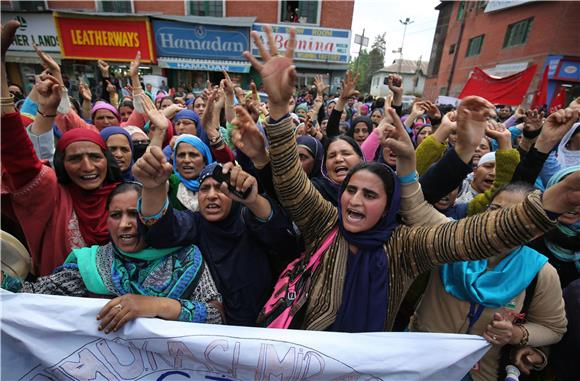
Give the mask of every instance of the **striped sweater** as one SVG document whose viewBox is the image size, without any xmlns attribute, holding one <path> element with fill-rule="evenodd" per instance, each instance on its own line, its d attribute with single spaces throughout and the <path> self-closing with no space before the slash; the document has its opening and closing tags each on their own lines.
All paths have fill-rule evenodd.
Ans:
<svg viewBox="0 0 580 381">
<path fill-rule="evenodd" d="M 539 194 L 532 194 L 522 203 L 512 208 L 481 214 L 458 221 L 430 227 L 413 227 L 399 226 L 384 245 L 389 264 L 388 305 L 385 330 L 390 330 L 403 297 L 416 276 L 441 264 L 455 261 L 472 260 L 488 257 L 512 249 L 553 228 L 554 224 L 543 211 Z M 266 124 L 266 130 L 270 143 L 270 156 L 274 185 L 280 201 L 301 231 L 305 242 L 307 255 L 314 253 L 338 222 L 338 211 L 332 204 L 324 199 L 313 186 L 302 169 L 299 159 L 291 119 L 287 117 L 277 123 Z M 308 298 L 303 328 L 311 330 L 326 330 L 334 321 L 341 304 L 349 245 L 345 238 L 339 233 L 324 254 L 321 264 L 314 275 Z M 418 205 L 406 205 L 403 197 L 401 208 L 411 209 Z"/>
</svg>

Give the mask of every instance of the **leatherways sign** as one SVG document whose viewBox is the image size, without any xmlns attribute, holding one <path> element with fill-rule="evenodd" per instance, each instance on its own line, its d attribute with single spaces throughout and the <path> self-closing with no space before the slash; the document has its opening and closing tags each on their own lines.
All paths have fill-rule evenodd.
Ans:
<svg viewBox="0 0 580 381">
<path fill-rule="evenodd" d="M 396 333 L 378 333 L 356 334 L 286 330 L 195 324 L 142 318 L 128 323 L 118 332 L 107 335 L 97 330 L 96 314 L 108 300 L 43 295 L 17 294 L 1 291 L 0 296 L 3 311 L 1 320 L 2 360 L 1 379 L 11 380 L 282 380 L 460 380 L 483 355 L 490 346 L 481 337 L 465 335 Z"/>
</svg>

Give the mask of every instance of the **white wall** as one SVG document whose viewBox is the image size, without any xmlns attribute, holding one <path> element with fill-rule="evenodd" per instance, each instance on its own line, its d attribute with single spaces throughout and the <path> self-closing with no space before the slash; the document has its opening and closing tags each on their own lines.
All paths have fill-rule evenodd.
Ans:
<svg viewBox="0 0 580 381">
<path fill-rule="evenodd" d="M 370 91 L 370 95 L 377 97 L 383 97 L 387 95 L 389 91 L 388 86 L 383 84 L 384 78 L 390 73 L 380 72 L 372 76 Z M 424 75 L 420 75 L 416 87 L 414 87 L 415 75 L 405 74 L 403 77 L 403 88 L 404 94 L 422 93 L 424 88 L 426 78 Z"/>
</svg>

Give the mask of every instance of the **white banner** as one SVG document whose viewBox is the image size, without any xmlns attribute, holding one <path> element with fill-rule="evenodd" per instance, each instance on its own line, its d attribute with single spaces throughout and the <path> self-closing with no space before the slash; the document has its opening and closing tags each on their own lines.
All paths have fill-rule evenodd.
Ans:
<svg viewBox="0 0 580 381">
<path fill-rule="evenodd" d="M 481 337 L 465 335 L 404 333 L 384 333 L 352 334 L 207 325 L 140 318 L 129 323 L 119 332 L 106 335 L 98 331 L 95 316 L 107 300 L 43 295 L 14 294 L 1 290 L 1 379 L 6 380 L 203 380 L 398 380 L 460 380 L 490 347 Z"/>
</svg>

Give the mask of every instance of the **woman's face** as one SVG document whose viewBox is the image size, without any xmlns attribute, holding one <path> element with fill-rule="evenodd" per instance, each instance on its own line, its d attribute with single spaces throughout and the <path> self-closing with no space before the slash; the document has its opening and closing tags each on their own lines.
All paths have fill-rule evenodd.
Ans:
<svg viewBox="0 0 580 381">
<path fill-rule="evenodd" d="M 177 135 L 187 134 L 196 135 L 197 135 L 197 130 L 196 125 L 194 120 L 184 118 L 179 120 L 175 123 L 175 130 Z"/>
<path fill-rule="evenodd" d="M 490 148 L 489 142 L 484 136 L 481 140 L 480 144 L 478 145 L 472 158 L 472 165 L 476 167 L 479 162 L 480 158 L 487 153 L 491 151 Z"/>
<path fill-rule="evenodd" d="M 123 106 L 121 107 L 120 107 L 119 111 L 121 118 L 121 122 L 127 122 L 133 110 L 133 109 L 127 106 Z"/>
<path fill-rule="evenodd" d="M 116 195 L 112 198 L 108 209 L 107 228 L 110 234 L 112 241 L 116 247 L 123 251 L 132 253 L 142 250 L 146 245 L 144 236 L 139 234 L 137 221 L 138 217 L 137 203 L 138 199 L 138 193 L 134 190 L 130 190 Z"/>
<path fill-rule="evenodd" d="M 386 163 L 393 168 L 396 167 L 396 161 L 397 157 L 395 153 L 388 146 L 384 145 L 383 148 L 383 158 L 385 162 Z"/>
<path fill-rule="evenodd" d="M 204 180 L 200 186 L 198 196 L 199 206 L 199 210 L 203 218 L 210 222 L 215 222 L 223 220 L 229 215 L 231 208 L 232 200 L 223 193 L 220 189 L 221 184 L 211 177 L 209 177 Z"/>
<path fill-rule="evenodd" d="M 160 104 L 160 110 L 163 110 L 172 105 L 173 105 L 173 101 L 170 99 L 163 99 Z"/>
<path fill-rule="evenodd" d="M 369 129 L 366 123 L 362 122 L 358 122 L 354 127 L 353 137 L 357 142 L 360 146 L 364 142 L 369 135 Z"/>
<path fill-rule="evenodd" d="M 428 136 L 432 134 L 432 127 L 428 126 L 422 129 L 417 136 L 417 145 L 421 144 L 422 141 Z"/>
<path fill-rule="evenodd" d="M 72 143 L 66 147 L 64 155 L 64 168 L 73 183 L 85 190 L 94 190 L 100 188 L 107 175 L 107 160 L 99 145 L 88 141 L 80 141 Z"/>
<path fill-rule="evenodd" d="M 384 214 L 387 203 L 387 197 L 382 180 L 378 176 L 371 172 L 363 169 L 358 171 L 352 175 L 341 197 L 341 209 L 343 225 L 346 230 L 350 232 L 355 233 L 366 231 L 374 227 Z"/>
<path fill-rule="evenodd" d="M 193 106 L 193 110 L 201 117 L 202 117 L 205 110 L 205 102 L 202 97 L 198 97 L 194 102 Z"/>
<path fill-rule="evenodd" d="M 188 179 L 188 180 L 197 178 L 204 167 L 205 163 L 203 156 L 199 151 L 190 144 L 181 142 L 176 149 L 176 168 L 183 178 Z"/>
<path fill-rule="evenodd" d="M 492 186 L 495 179 L 495 162 L 491 161 L 484 164 L 476 168 L 474 172 L 474 176 L 471 186 L 479 193 L 483 193 Z"/>
<path fill-rule="evenodd" d="M 309 150 L 304 147 L 300 146 L 298 146 L 298 152 L 301 164 L 304 171 L 309 177 L 314 167 L 315 162 L 314 158 L 310 152 Z"/>
<path fill-rule="evenodd" d="M 116 116 L 111 111 L 104 109 L 100 109 L 95 112 L 93 122 L 95 126 L 99 131 L 107 127 L 111 126 L 118 125 L 119 122 Z"/>
<path fill-rule="evenodd" d="M 327 115 L 329 116 L 334 109 L 336 105 L 337 104 L 333 102 L 331 103 L 327 106 L 326 112 L 327 110 Z"/>
<path fill-rule="evenodd" d="M 324 119 L 320 125 L 320 131 L 325 135 L 326 135 L 326 131 L 328 122 L 328 119 Z"/>
<path fill-rule="evenodd" d="M 509 207 L 517 204 L 524 201 L 526 195 L 521 192 L 503 191 L 495 196 L 491 203 L 490 203 L 487 210 L 495 210 Z"/>
<path fill-rule="evenodd" d="M 117 163 L 117 164 L 122 172 L 127 171 L 131 162 L 132 154 L 131 147 L 128 140 L 126 136 L 121 134 L 116 134 L 111 136 L 107 139 L 106 143 L 109 150 L 111 152 Z"/>
<path fill-rule="evenodd" d="M 378 125 L 382 119 L 383 116 L 382 115 L 379 110 L 375 110 L 372 114 L 371 117 L 372 123 L 373 121 L 374 126 L 378 126 Z"/>
<path fill-rule="evenodd" d="M 341 185 L 343 181 L 350 169 L 360 163 L 361 159 L 350 144 L 342 139 L 338 139 L 330 144 L 327 149 L 325 165 L 329 178 Z"/>
</svg>

